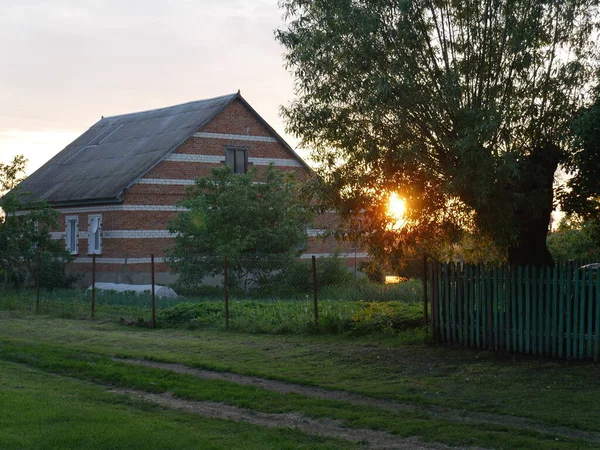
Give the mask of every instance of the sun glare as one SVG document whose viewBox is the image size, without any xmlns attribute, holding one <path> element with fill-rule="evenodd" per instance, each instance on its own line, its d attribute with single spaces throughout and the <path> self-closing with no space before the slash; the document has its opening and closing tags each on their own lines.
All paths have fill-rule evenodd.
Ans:
<svg viewBox="0 0 600 450">
<path fill-rule="evenodd" d="M 400 228 L 404 225 L 405 221 L 404 217 L 406 209 L 406 205 L 405 200 L 399 197 L 397 193 L 394 192 L 390 194 L 388 199 L 387 212 L 388 217 L 392 220 L 389 226 L 390 229 L 396 230 Z"/>
</svg>

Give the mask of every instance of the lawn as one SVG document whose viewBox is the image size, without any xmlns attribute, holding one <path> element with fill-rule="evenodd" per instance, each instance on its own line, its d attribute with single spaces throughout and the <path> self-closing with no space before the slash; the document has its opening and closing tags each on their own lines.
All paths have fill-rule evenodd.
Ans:
<svg viewBox="0 0 600 450">
<path fill-rule="evenodd" d="M 275 335 L 242 333 L 211 328 L 191 330 L 166 328 L 154 330 L 123 326 L 111 321 L 72 320 L 2 312 L 0 316 L 0 360 L 22 364 L 41 373 L 76 379 L 94 386 L 110 386 L 156 394 L 171 393 L 178 398 L 193 402 L 216 402 L 265 414 L 297 414 L 317 420 L 336 419 L 349 428 L 386 431 L 400 438 L 416 438 L 423 442 L 490 448 L 599 448 L 600 442 L 600 386 L 596 366 L 505 355 L 457 348 L 430 346 L 421 330 L 359 337 L 344 335 Z M 376 399 L 391 400 L 402 407 L 388 408 L 377 403 L 357 404 L 350 400 L 311 397 L 297 393 L 284 394 L 259 387 L 241 385 L 233 381 L 202 379 L 188 374 L 114 361 L 114 357 L 159 361 L 222 372 L 250 375 L 292 383 L 346 391 Z M 155 409 L 157 421 L 184 414 Z M 329 445 L 323 441 L 305 445 Z"/>
<path fill-rule="evenodd" d="M 324 439 L 285 429 L 270 429 L 238 422 L 203 418 L 176 411 L 167 411 L 147 403 L 131 400 L 127 397 L 110 393 L 98 386 L 71 378 L 57 376 L 18 364 L 0 361 L 0 427 L 0 449 L 50 449 L 73 448 L 98 449 L 114 448 L 143 449 L 153 448 L 170 449 L 195 448 L 218 449 L 238 448 L 240 442 L 244 442 L 244 448 L 271 449 L 316 448 L 320 449 L 355 448 L 352 444 L 340 440 Z"/>
</svg>

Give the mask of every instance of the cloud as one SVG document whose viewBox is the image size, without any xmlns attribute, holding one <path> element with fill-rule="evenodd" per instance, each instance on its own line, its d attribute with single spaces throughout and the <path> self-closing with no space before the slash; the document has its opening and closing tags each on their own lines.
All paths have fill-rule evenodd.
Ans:
<svg viewBox="0 0 600 450">
<path fill-rule="evenodd" d="M 108 1 L 85 2 L 66 0 L 45 1 L 33 0 L 4 0 L 0 6 L 0 40 L 4 43 L 0 60 L 0 130 L 24 130 L 51 133 L 54 129 L 80 133 L 104 116 L 160 107 L 234 92 L 238 89 L 278 132 L 283 134 L 284 128 L 278 113 L 279 105 L 288 103 L 292 97 L 292 79 L 283 67 L 282 51 L 273 36 L 274 29 L 281 25 L 281 15 L 275 1 L 212 0 L 178 1 Z M 0 148 L 8 144 L 0 137 Z M 58 141 L 50 139 L 47 145 L 55 145 Z M 296 140 L 284 135 L 293 145 Z"/>
</svg>

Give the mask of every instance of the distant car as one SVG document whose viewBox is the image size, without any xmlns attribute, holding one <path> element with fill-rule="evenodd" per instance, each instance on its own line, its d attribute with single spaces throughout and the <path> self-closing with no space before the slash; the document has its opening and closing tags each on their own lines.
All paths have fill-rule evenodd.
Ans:
<svg viewBox="0 0 600 450">
<path fill-rule="evenodd" d="M 600 263 L 589 263 L 591 264 L 587 264 L 580 267 L 580 269 L 595 270 L 596 270 L 600 269 Z"/>
</svg>

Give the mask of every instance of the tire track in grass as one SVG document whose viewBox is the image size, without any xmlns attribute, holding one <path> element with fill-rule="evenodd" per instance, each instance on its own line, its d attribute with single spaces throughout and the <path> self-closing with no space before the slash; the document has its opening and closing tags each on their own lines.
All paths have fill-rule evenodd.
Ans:
<svg viewBox="0 0 600 450">
<path fill-rule="evenodd" d="M 427 413 L 433 418 L 465 423 L 482 423 L 526 430 L 557 437 L 582 440 L 594 443 L 600 443 L 600 433 L 576 430 L 560 426 L 549 426 L 535 420 L 522 417 L 456 409 L 434 406 L 425 406 L 402 403 L 391 400 L 374 398 L 346 391 L 332 390 L 251 376 L 192 368 L 181 364 L 134 359 L 118 358 L 113 358 L 114 361 L 166 370 L 181 374 L 186 374 L 209 380 L 227 381 L 243 385 L 256 387 L 284 394 L 294 393 L 313 398 L 342 401 L 357 404 L 377 407 L 388 410 L 421 413 Z"/>
<path fill-rule="evenodd" d="M 444 450 L 452 448 L 442 444 L 425 443 L 413 438 L 403 438 L 387 432 L 365 429 L 345 428 L 342 421 L 330 419 L 312 419 L 297 413 L 265 413 L 214 402 L 202 402 L 186 400 L 175 397 L 169 393 L 161 394 L 155 394 L 137 390 L 125 389 L 112 389 L 108 392 L 132 397 L 153 403 L 165 408 L 184 411 L 205 417 L 249 423 L 255 425 L 271 428 L 292 428 L 308 434 L 331 438 L 335 438 L 362 444 L 369 449 L 386 449 L 413 450 L 417 449 L 430 450 Z"/>
</svg>

